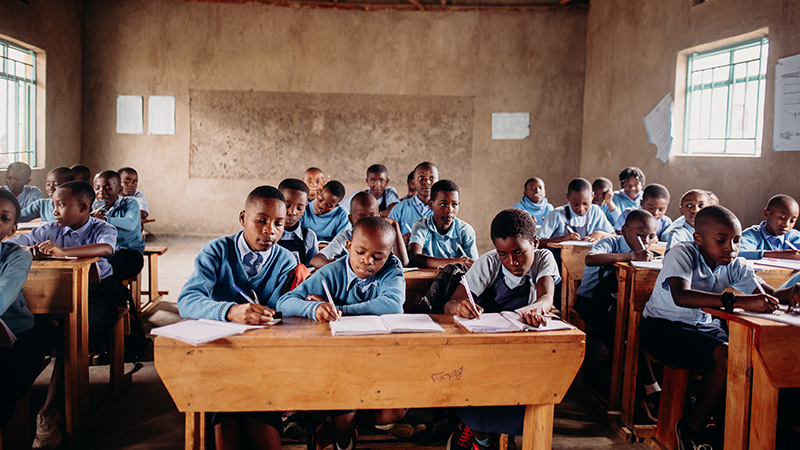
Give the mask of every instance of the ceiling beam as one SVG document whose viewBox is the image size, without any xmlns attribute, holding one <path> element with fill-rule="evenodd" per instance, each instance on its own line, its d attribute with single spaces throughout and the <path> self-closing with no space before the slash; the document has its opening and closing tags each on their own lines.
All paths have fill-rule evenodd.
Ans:
<svg viewBox="0 0 800 450">
<path fill-rule="evenodd" d="M 553 4 L 505 5 L 447 5 L 446 0 L 442 0 L 442 5 L 422 5 L 422 10 L 411 3 L 385 4 L 379 4 L 328 2 L 308 0 L 181 0 L 187 2 L 235 4 L 255 4 L 293 8 L 326 9 L 361 11 L 414 11 L 437 12 L 540 12 L 561 10 L 584 11 L 589 9 L 587 4 Z M 412 0 L 418 4 L 419 0 Z"/>
</svg>

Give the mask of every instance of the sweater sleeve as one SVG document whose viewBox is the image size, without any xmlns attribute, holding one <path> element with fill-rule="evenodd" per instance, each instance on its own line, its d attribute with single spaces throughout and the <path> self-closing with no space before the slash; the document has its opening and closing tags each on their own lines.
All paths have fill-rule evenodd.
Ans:
<svg viewBox="0 0 800 450">
<path fill-rule="evenodd" d="M 378 291 L 376 296 L 369 300 L 359 303 L 343 305 L 341 309 L 344 315 L 376 315 L 402 313 L 405 299 L 405 291 L 406 285 L 401 265 L 398 259 L 393 256 L 391 260 L 386 264 L 393 264 L 385 272 L 378 282 Z"/>
<path fill-rule="evenodd" d="M 141 219 L 140 214 L 140 210 L 138 202 L 132 198 L 125 198 L 120 207 L 123 212 L 122 217 L 107 217 L 107 222 L 113 225 L 117 228 L 127 231 L 131 231 L 134 230 Z"/>
<path fill-rule="evenodd" d="M 219 280 L 220 265 L 222 261 L 222 255 L 213 248 L 212 244 L 207 244 L 200 252 L 195 260 L 195 270 L 184 286 L 177 300 L 180 316 L 186 318 L 200 319 L 202 318 L 223 321 L 227 321 L 227 314 L 230 308 L 237 303 L 220 301 L 211 298 L 212 291 Z"/>
<path fill-rule="evenodd" d="M 0 316 L 2 316 L 14 302 L 18 299 L 31 267 L 32 261 L 32 256 L 30 252 L 18 250 L 13 251 L 11 245 L 2 250 L 9 253 L 6 259 L 6 263 L 0 268 Z"/>
<path fill-rule="evenodd" d="M 330 287 L 330 281 L 328 275 L 331 271 L 333 264 L 328 264 L 316 272 L 313 276 L 308 278 L 292 291 L 288 292 L 279 298 L 276 305 L 276 310 L 288 316 L 304 317 L 316 320 L 316 309 L 322 302 L 310 301 L 305 298 L 310 294 L 315 294 L 324 296 L 324 291 L 322 287 L 322 279 L 327 278 L 326 282 Z"/>
</svg>

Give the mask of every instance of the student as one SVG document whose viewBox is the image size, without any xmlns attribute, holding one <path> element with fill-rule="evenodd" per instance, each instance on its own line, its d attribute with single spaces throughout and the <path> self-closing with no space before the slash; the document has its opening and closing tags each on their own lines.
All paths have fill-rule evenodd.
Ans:
<svg viewBox="0 0 800 450">
<path fill-rule="evenodd" d="M 554 209 L 553 205 L 549 203 L 546 197 L 545 184 L 541 178 L 534 177 L 527 180 L 524 186 L 523 195 L 521 201 L 512 206 L 513 208 L 520 209 L 528 212 L 535 219 L 537 224 L 541 224 L 545 216 Z"/>
<path fill-rule="evenodd" d="M 763 211 L 765 218 L 759 225 L 754 225 L 744 230 L 742 236 L 742 241 L 740 255 L 748 259 L 776 258 L 800 260 L 800 232 L 794 228 L 800 209 L 796 200 L 788 195 L 780 194 L 771 197 Z"/>
<path fill-rule="evenodd" d="M 21 208 L 26 208 L 35 201 L 42 198 L 42 192 L 38 187 L 26 185 L 31 182 L 31 169 L 28 164 L 21 162 L 14 162 L 8 165 L 5 178 L 6 184 L 2 188 L 11 192 L 16 196 Z"/>
<path fill-rule="evenodd" d="M 413 198 L 416 193 L 415 186 L 415 182 L 414 171 L 411 171 L 407 177 L 407 195 L 402 198 L 401 201 L 409 200 L 409 199 Z"/>
<path fill-rule="evenodd" d="M 495 249 L 480 256 L 465 275 L 479 310 L 474 312 L 463 284 L 459 285 L 449 301 L 445 305 L 444 313 L 472 319 L 484 312 L 510 311 L 533 304 L 540 304 L 542 309 L 533 309 L 520 313 L 521 320 L 536 327 L 547 322 L 539 311 L 549 311 L 553 303 L 554 285 L 560 281 L 559 271 L 555 259 L 549 250 L 537 248 L 538 240 L 534 221 L 530 215 L 518 209 L 507 209 L 497 214 L 490 225 L 491 236 Z M 469 450 L 491 448 L 496 448 L 497 433 L 521 435 L 523 430 L 524 406 L 519 406 L 505 407 L 465 407 L 455 409 L 462 421 L 448 441 L 447 448 Z"/>
<path fill-rule="evenodd" d="M 69 181 L 73 181 L 72 171 L 66 167 L 57 167 L 49 172 L 46 178 L 46 192 L 49 198 L 42 198 L 37 200 L 21 211 L 20 222 L 28 222 L 36 219 L 40 219 L 45 222 L 51 222 L 55 220 L 53 213 L 54 207 L 52 197 L 57 187 Z"/>
<path fill-rule="evenodd" d="M 305 170 L 303 180 L 307 185 L 309 189 L 309 202 L 314 201 L 326 183 L 324 174 L 322 170 L 316 167 L 311 167 Z M 330 177 L 328 177 L 328 181 L 330 181 Z"/>
<path fill-rule="evenodd" d="M 312 201 L 306 209 L 301 220 L 301 224 L 315 232 L 319 240 L 329 242 L 340 232 L 351 227 L 350 223 L 347 219 L 347 212 L 339 206 L 341 201 L 345 196 L 345 189 L 342 183 L 335 180 L 327 182 L 318 194 L 316 199 Z"/>
<path fill-rule="evenodd" d="M 653 183 L 645 188 L 643 192 L 641 203 L 639 208 L 650 212 L 656 220 L 656 232 L 660 240 L 665 231 L 672 224 L 672 220 L 665 214 L 669 204 L 670 198 L 669 190 L 661 184 Z M 620 217 L 616 223 L 615 230 L 621 230 L 629 213 L 636 208 L 627 208 L 622 213 Z"/>
<path fill-rule="evenodd" d="M 439 172 L 437 167 L 431 162 L 422 162 L 415 167 L 414 172 L 414 183 L 415 195 L 411 198 L 396 205 L 389 214 L 389 217 L 397 221 L 400 225 L 405 240 L 408 240 L 414 223 L 417 219 L 430 216 L 434 213 L 429 207 L 431 188 L 439 179 Z"/>
<path fill-rule="evenodd" d="M 668 252 L 677 242 L 693 241 L 694 228 L 696 216 L 701 209 L 707 206 L 709 199 L 708 195 L 705 190 L 693 189 L 688 191 L 681 197 L 680 210 L 683 220 L 681 221 L 676 220 L 662 235 L 662 239 L 667 243 L 666 248 Z"/>
<path fill-rule="evenodd" d="M 292 291 L 285 294 L 278 300 L 277 310 L 288 316 L 306 317 L 320 321 L 333 321 L 344 315 L 377 315 L 402 312 L 405 299 L 405 283 L 401 262 L 390 252 L 396 240 L 396 230 L 385 220 L 379 217 L 366 217 L 355 223 L 352 240 L 348 245 L 349 255 L 323 267 Z M 373 411 L 341 411 L 335 414 L 333 421 L 335 445 L 337 449 L 352 449 L 355 443 L 356 416 L 371 424 L 387 424 L 396 422 L 405 416 L 405 409 L 386 409 Z M 327 286 L 335 306 L 328 302 L 322 282 Z"/>
<path fill-rule="evenodd" d="M 291 283 L 291 276 L 297 264 L 297 259 L 290 251 L 276 244 L 283 233 L 286 213 L 285 199 L 279 190 L 269 186 L 260 186 L 251 191 L 238 218 L 243 230 L 234 235 L 216 239 L 205 245 L 195 260 L 195 270 L 184 286 L 177 300 L 180 316 L 187 318 L 229 321 L 255 325 L 264 325 L 271 322 L 278 299 Z M 280 438 L 281 420 L 279 412 L 257 412 L 253 413 L 216 413 L 212 415 L 217 449 L 239 448 L 242 439 L 241 448 L 280 449 Z M 237 292 L 236 287 L 246 293 L 254 302 L 247 301 Z"/>
<path fill-rule="evenodd" d="M 718 196 L 712 191 L 708 190 L 706 192 L 709 198 L 708 206 L 716 206 L 720 205 L 720 200 Z"/>
<path fill-rule="evenodd" d="M 615 204 L 613 200 L 614 195 L 612 182 L 608 178 L 600 177 L 595 180 L 592 184 L 592 190 L 593 194 L 592 203 L 600 207 L 610 224 L 616 223 L 621 213 L 621 211 Z"/>
<path fill-rule="evenodd" d="M 84 181 L 91 184 L 91 171 L 87 166 L 79 164 L 74 165 L 69 168 L 73 172 L 74 181 Z"/>
<path fill-rule="evenodd" d="M 591 203 L 592 194 L 591 186 L 585 178 L 576 178 L 569 183 L 566 197 L 569 203 L 555 209 L 546 216 L 539 231 L 540 245 L 545 248 L 548 244 L 569 240 L 577 240 L 596 241 L 608 236 L 613 233 L 613 228 L 599 207 Z"/>
<path fill-rule="evenodd" d="M 114 270 L 113 279 L 121 283 L 126 280 L 136 277 L 142 270 L 144 261 L 143 256 L 145 244 L 142 234 L 140 213 L 138 201 L 131 197 L 124 197 L 120 195 L 121 189 L 120 175 L 114 171 L 103 171 L 95 176 L 94 189 L 96 197 L 91 214 L 95 218 L 106 221 L 117 229 L 117 239 L 115 253 L 109 260 Z"/>
<path fill-rule="evenodd" d="M 410 264 L 418 267 L 435 268 L 452 263 L 460 263 L 469 268 L 479 256 L 476 243 L 474 230 L 470 225 L 456 218 L 460 205 L 460 197 L 458 187 L 452 180 L 440 180 L 431 187 L 430 208 L 434 211 L 432 215 L 418 219 L 414 222 L 409 242 Z"/>
<path fill-rule="evenodd" d="M 146 219 L 149 215 L 149 206 L 146 197 L 142 192 L 138 190 L 138 180 L 139 182 L 138 172 L 134 169 L 130 167 L 123 167 L 117 171 L 121 179 L 122 187 L 121 195 L 135 198 L 139 205 L 141 219 Z"/>
<path fill-rule="evenodd" d="M 347 243 L 352 241 L 352 229 L 346 229 L 338 234 L 331 242 L 330 244 L 321 250 L 311 260 L 311 265 L 317 269 L 347 254 Z M 363 191 L 357 193 L 352 197 L 348 219 L 353 226 L 361 219 L 367 217 L 380 217 L 377 200 L 368 192 Z M 399 225 L 394 219 L 386 218 L 395 229 L 397 236 L 393 249 L 393 253 L 397 256 L 403 266 L 408 265 L 408 257 L 404 242 L 400 233 Z"/>
<path fill-rule="evenodd" d="M 277 244 L 296 255 L 299 263 L 309 267 L 312 259 L 318 252 L 317 236 L 312 230 L 301 225 L 300 222 L 308 205 L 308 187 L 303 181 L 298 179 L 289 178 L 281 181 L 278 188 L 285 200 L 286 208 L 286 213 L 284 225 L 284 231 Z"/>
<path fill-rule="evenodd" d="M 778 308 L 778 300 L 794 307 L 800 300 L 800 296 L 790 288 L 775 290 L 758 278 L 753 270 L 738 255 L 741 236 L 741 226 L 734 214 L 722 206 L 708 206 L 697 213 L 695 231 L 691 242 L 679 242 L 665 257 L 651 296 L 644 309 L 642 322 L 639 329 L 642 348 L 665 363 L 702 371 L 703 377 L 694 406 L 677 424 L 676 431 L 680 449 L 690 449 L 706 443 L 702 434 L 713 411 L 724 400 L 728 355 L 728 336 L 720 320 L 703 311 L 703 307 L 724 308 L 731 311 L 736 307 L 749 311 L 770 312 Z M 724 291 L 730 287 L 746 294 L 740 295 Z"/>
<path fill-rule="evenodd" d="M 622 189 L 614 192 L 613 201 L 615 205 L 623 211 L 628 208 L 636 208 L 640 205 L 642 198 L 642 189 L 645 184 L 645 176 L 642 170 L 637 167 L 628 167 L 620 172 L 619 179 Z M 611 222 L 616 224 L 616 221 Z"/>
<path fill-rule="evenodd" d="M 389 181 L 388 170 L 384 165 L 376 164 L 370 166 L 367 170 L 367 176 L 366 180 L 368 188 L 365 192 L 371 193 L 377 200 L 381 216 L 386 218 L 393 206 L 400 201 L 397 191 L 392 187 L 388 186 Z M 349 213 L 350 203 L 357 192 L 350 195 L 346 200 L 341 203 L 341 207 Z"/>
</svg>

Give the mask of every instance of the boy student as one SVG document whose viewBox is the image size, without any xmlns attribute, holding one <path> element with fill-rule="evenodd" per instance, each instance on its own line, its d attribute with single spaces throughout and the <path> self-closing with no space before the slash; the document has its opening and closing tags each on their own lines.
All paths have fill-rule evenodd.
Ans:
<svg viewBox="0 0 800 450">
<path fill-rule="evenodd" d="M 627 167 L 620 172 L 619 179 L 622 189 L 614 192 L 613 201 L 615 205 L 623 210 L 630 208 L 636 208 L 640 205 L 642 198 L 642 189 L 645 184 L 645 176 L 642 170 L 637 167 Z"/>
<path fill-rule="evenodd" d="M 347 217 L 347 212 L 339 206 L 341 201 L 345 196 L 345 189 L 342 183 L 333 179 L 327 183 L 319 192 L 315 200 L 311 201 L 309 205 L 305 210 L 301 220 L 301 224 L 315 232 L 319 240 L 326 241 L 330 241 L 340 232 L 351 227 Z"/>
<path fill-rule="evenodd" d="M 741 236 L 741 226 L 734 214 L 722 206 L 708 206 L 697 213 L 693 241 L 676 244 L 665 257 L 651 296 L 644 309 L 640 330 L 642 348 L 665 363 L 702 371 L 704 375 L 693 408 L 677 423 L 676 431 L 680 449 L 700 448 L 706 438 L 702 434 L 713 411 L 724 400 L 728 353 L 728 336 L 720 320 L 701 310 L 705 307 L 722 307 L 731 312 L 735 306 L 749 311 L 770 312 L 778 308 L 778 300 L 793 307 L 800 302 L 799 290 L 792 287 L 775 290 L 758 278 L 753 270 L 738 255 Z M 730 287 L 746 294 L 738 295 L 726 290 Z"/>
<path fill-rule="evenodd" d="M 641 203 L 639 208 L 650 212 L 656 220 L 656 232 L 659 240 L 666 230 L 673 222 L 665 213 L 669 204 L 670 196 L 669 192 L 665 186 L 655 183 L 646 187 L 643 192 Z M 625 223 L 627 215 L 637 208 L 626 208 L 620 216 L 615 226 L 615 230 L 621 230 Z"/>
<path fill-rule="evenodd" d="M 121 195 L 135 198 L 139 205 L 141 219 L 146 219 L 149 214 L 149 206 L 145 196 L 142 192 L 138 190 L 138 180 L 139 182 L 138 172 L 134 169 L 130 167 L 123 167 L 117 171 L 121 179 L 122 186 Z"/>
<path fill-rule="evenodd" d="M 479 256 L 476 244 L 474 229 L 468 224 L 456 218 L 460 207 L 460 199 L 458 186 L 452 180 L 440 180 L 431 187 L 429 204 L 434 214 L 418 219 L 414 222 L 409 242 L 410 263 L 418 267 L 436 268 L 451 263 L 463 263 L 468 269 Z"/>
<path fill-rule="evenodd" d="M 524 186 L 523 195 L 521 201 L 512 206 L 514 208 L 526 211 L 540 224 L 546 215 L 554 209 L 553 205 L 549 203 L 546 197 L 545 184 L 541 178 L 534 177 L 527 180 Z"/>
<path fill-rule="evenodd" d="M 549 250 L 537 248 L 536 226 L 532 217 L 527 213 L 518 209 L 507 209 L 497 214 L 490 225 L 491 238 L 495 248 L 479 257 L 465 275 L 470 289 L 475 296 L 478 311 L 474 310 L 463 284 L 459 285 L 449 301 L 444 306 L 444 313 L 474 319 L 484 312 L 510 311 L 533 304 L 540 304 L 542 309 L 530 309 L 520 313 L 520 318 L 525 322 L 536 327 L 547 322 L 539 311 L 549 311 L 553 303 L 554 285 L 560 281 L 559 271 L 555 259 Z M 471 407 L 457 408 L 456 412 L 462 420 L 448 441 L 447 449 L 472 449 L 496 448 L 497 433 L 522 434 L 524 406 L 506 407 Z"/>
<path fill-rule="evenodd" d="M 37 200 L 21 211 L 20 222 L 28 222 L 38 218 L 45 222 L 51 222 L 55 220 L 53 213 L 54 207 L 52 197 L 57 187 L 69 181 L 73 181 L 72 171 L 66 167 L 57 167 L 49 172 L 46 178 L 46 192 L 49 198 L 43 198 Z"/>
<path fill-rule="evenodd" d="M 389 214 L 389 217 L 397 221 L 404 235 L 404 239 L 408 239 L 405 235 L 410 235 L 414 222 L 418 219 L 432 215 L 433 213 L 429 206 L 431 191 L 431 187 L 439 180 L 439 172 L 437 167 L 431 162 L 422 162 L 415 167 L 414 172 L 414 181 L 415 195 L 411 198 L 396 205 Z"/>
<path fill-rule="evenodd" d="M 789 195 L 780 194 L 771 197 L 763 211 L 765 218 L 759 225 L 754 225 L 743 231 L 742 236 L 741 255 L 748 259 L 774 258 L 793 259 L 800 259 L 800 231 L 793 229 L 800 213 L 797 201 Z"/>
<path fill-rule="evenodd" d="M 389 181 L 388 170 L 384 165 L 376 164 L 370 166 L 367 170 L 367 176 L 366 180 L 368 188 L 365 192 L 371 193 L 377 200 L 381 216 L 386 218 L 393 206 L 400 201 L 397 191 L 392 187 L 388 186 Z M 349 212 L 350 202 L 357 192 L 350 195 L 346 200 L 341 203 L 341 207 Z"/>
<path fill-rule="evenodd" d="M 585 178 L 576 178 L 569 183 L 566 196 L 568 204 L 555 209 L 546 216 L 539 231 L 540 245 L 545 248 L 548 244 L 569 240 L 577 240 L 596 241 L 608 236 L 613 233 L 613 228 L 599 207 L 591 203 L 592 194 L 591 186 Z"/>
<path fill-rule="evenodd" d="M 352 241 L 348 242 L 349 255 L 323 267 L 292 291 L 285 294 L 278 300 L 277 310 L 289 316 L 298 316 L 323 321 L 333 321 L 344 315 L 377 315 L 403 312 L 402 306 L 405 299 L 405 283 L 401 262 L 390 252 L 397 239 L 394 227 L 381 217 L 366 217 L 356 222 L 353 231 Z M 374 411 L 339 411 L 333 418 L 335 445 L 337 449 L 353 449 L 355 442 L 355 431 L 357 414 L 364 421 L 373 424 L 387 424 L 396 422 L 404 417 L 406 409 L 386 409 Z M 327 286 L 333 301 L 328 301 L 323 286 Z"/>
<path fill-rule="evenodd" d="M 196 258 L 194 271 L 184 286 L 177 300 L 180 315 L 185 318 L 208 319 L 258 325 L 268 324 L 272 319 L 277 300 L 291 282 L 291 275 L 297 265 L 296 257 L 288 250 L 276 244 L 283 233 L 286 211 L 285 199 L 279 190 L 269 186 L 260 186 L 251 191 L 238 218 L 243 230 L 234 235 L 216 239 L 205 245 Z M 241 439 L 241 448 L 280 449 L 281 416 L 279 412 L 257 412 L 253 413 L 216 413 L 212 415 L 217 449 L 239 448 Z M 249 299 L 245 300 L 238 290 L 245 293 Z"/>
<path fill-rule="evenodd" d="M 676 220 L 662 235 L 662 239 L 667 243 L 666 250 L 669 251 L 671 247 L 680 242 L 688 241 L 692 241 L 695 230 L 695 218 L 699 211 L 708 205 L 709 199 L 707 191 L 698 189 L 693 189 L 688 191 L 681 197 L 680 210 L 683 220 Z"/>
<path fill-rule="evenodd" d="M 595 180 L 592 184 L 592 190 L 593 194 L 592 203 L 599 206 L 608 220 L 612 225 L 615 224 L 621 213 L 621 211 L 615 204 L 613 200 L 614 195 L 612 182 L 608 178 L 600 177 Z"/>
<path fill-rule="evenodd" d="M 315 200 L 323 187 L 326 183 L 324 174 L 322 170 L 316 167 L 311 167 L 305 170 L 303 180 L 307 185 L 309 189 L 309 196 L 308 200 L 311 201 Z M 330 181 L 330 177 L 328 177 L 328 181 Z"/>
<path fill-rule="evenodd" d="M 407 200 L 413 198 L 416 193 L 414 179 L 414 171 L 413 171 L 408 174 L 407 179 L 407 191 L 408 189 L 407 195 L 402 198 L 401 201 Z"/>
<path fill-rule="evenodd" d="M 79 164 L 74 165 L 70 167 L 71 172 L 72 171 L 75 181 L 84 181 L 91 184 L 91 171 L 87 166 Z"/>
<path fill-rule="evenodd" d="M 14 162 L 8 165 L 5 179 L 6 185 L 1 187 L 11 192 L 16 196 L 21 208 L 25 208 L 37 200 L 42 198 L 42 192 L 37 186 L 26 186 L 31 180 L 31 169 L 28 164 L 21 162 Z"/>
<path fill-rule="evenodd" d="M 296 255 L 300 264 L 310 266 L 310 261 L 318 253 L 317 235 L 310 229 L 299 224 L 308 205 L 308 187 L 303 181 L 298 179 L 289 178 L 281 181 L 278 188 L 285 200 L 286 208 L 286 213 L 284 225 L 284 231 L 277 244 Z"/>
</svg>

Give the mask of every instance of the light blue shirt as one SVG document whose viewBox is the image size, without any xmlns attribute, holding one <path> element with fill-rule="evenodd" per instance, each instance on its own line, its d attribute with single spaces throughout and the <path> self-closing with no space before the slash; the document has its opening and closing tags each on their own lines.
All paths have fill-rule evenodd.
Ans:
<svg viewBox="0 0 800 450">
<path fill-rule="evenodd" d="M 384 191 L 382 195 L 377 201 L 380 211 L 383 211 L 393 204 L 401 202 L 396 190 L 392 187 L 387 187 Z M 371 192 L 367 189 L 363 191 L 356 191 L 346 198 L 339 206 L 349 213 L 352 199 L 358 192 Z M 386 207 L 383 207 L 384 203 Z"/>
<path fill-rule="evenodd" d="M 643 194 L 643 190 L 640 190 L 637 195 L 636 198 L 632 199 L 625 193 L 623 189 L 614 192 L 612 199 L 617 208 L 621 211 L 623 211 L 628 208 L 633 208 L 635 209 L 640 207 Z"/>
<path fill-rule="evenodd" d="M 141 191 L 137 190 L 136 190 L 133 196 L 130 197 L 134 198 L 138 202 L 140 211 L 143 211 L 149 214 L 149 206 L 145 196 Z"/>
<path fill-rule="evenodd" d="M 798 283 L 800 283 L 800 272 L 797 272 L 795 275 L 781 286 L 780 289 L 786 288 Z"/>
<path fill-rule="evenodd" d="M 610 234 L 614 232 L 613 228 L 597 205 L 592 204 L 587 212 L 584 216 L 578 216 L 574 211 L 570 211 L 570 225 L 582 238 L 596 231 L 602 231 Z M 555 209 L 546 216 L 538 233 L 541 238 L 548 239 L 568 235 L 567 226 L 566 208 L 572 208 L 567 204 Z"/>
<path fill-rule="evenodd" d="M 24 186 L 21 192 L 17 197 L 19 203 L 21 208 L 23 209 L 27 207 L 35 201 L 42 198 L 43 194 L 39 188 L 35 186 Z M 11 191 L 7 186 L 0 186 L 4 189 Z"/>
<path fill-rule="evenodd" d="M 145 243 L 142 235 L 140 211 L 138 202 L 134 198 L 119 196 L 115 202 L 106 213 L 106 221 L 118 229 L 116 249 L 131 249 L 144 253 Z M 94 209 L 105 207 L 105 201 L 95 201 L 92 207 Z"/>
<path fill-rule="evenodd" d="M 308 262 L 318 253 L 318 243 L 316 234 L 310 229 L 298 224 L 295 230 L 287 230 L 285 229 L 278 243 L 278 244 L 283 246 L 281 242 L 298 240 L 302 242 L 305 253 L 305 261 Z"/>
<path fill-rule="evenodd" d="M 314 201 L 312 201 L 305 210 L 300 224 L 314 231 L 318 239 L 324 241 L 330 241 L 340 232 L 351 227 L 348 217 L 348 213 L 339 205 L 332 210 L 322 215 L 316 215 L 314 212 Z"/>
<path fill-rule="evenodd" d="M 555 209 L 553 205 L 549 203 L 546 197 L 542 199 L 538 204 L 534 202 L 526 196 L 523 195 L 519 203 L 514 204 L 512 208 L 523 210 L 527 212 L 536 219 L 536 224 L 541 224 L 545 216 Z"/>
<path fill-rule="evenodd" d="M 408 200 L 398 203 L 392 210 L 389 215 L 389 217 L 397 221 L 400 225 L 401 231 L 404 235 L 411 232 L 414 222 L 418 219 L 432 215 L 434 212 L 415 195 L 415 196 Z"/>
<path fill-rule="evenodd" d="M 672 224 L 663 234 L 663 240 L 667 243 L 666 247 L 666 251 L 669 251 L 676 243 L 694 241 L 693 235 L 695 231 L 693 227 L 684 221 L 677 226 L 676 225 L 677 221 Z"/>
<path fill-rule="evenodd" d="M 615 224 L 621 215 L 622 213 L 622 208 L 618 206 L 616 208 L 614 211 L 611 211 L 606 203 L 599 205 L 604 214 L 607 219 L 611 224 Z"/>
<path fill-rule="evenodd" d="M 657 226 L 656 233 L 660 241 L 664 233 L 670 226 L 672 224 L 672 220 L 668 216 L 664 215 L 656 220 Z M 628 208 L 624 210 L 616 221 L 615 230 L 621 230 L 624 225 L 628 215 L 632 211 L 636 209 L 643 209 L 641 208 Z"/>
<path fill-rule="evenodd" d="M 34 328 L 34 316 L 28 308 L 23 295 L 23 286 L 28 276 L 32 261 L 32 254 L 15 244 L 5 241 L 0 244 L 0 318 L 15 335 Z"/>
<path fill-rule="evenodd" d="M 269 259 L 270 256 L 274 247 L 274 246 L 269 248 L 265 251 L 254 251 L 250 249 L 244 237 L 244 233 L 240 233 L 237 239 L 237 249 L 240 261 L 241 261 L 243 266 L 246 266 L 246 259 L 250 253 L 257 253 L 261 255 L 261 260 L 259 264 L 255 267 L 255 272 L 260 272 L 263 267 Z"/>
<path fill-rule="evenodd" d="M 583 272 L 581 283 L 577 292 L 578 296 L 592 298 L 594 290 L 600 282 L 600 272 L 602 268 L 606 274 L 616 275 L 616 271 L 613 267 L 603 266 L 592 266 L 586 265 Z M 623 236 L 611 236 L 600 240 L 591 248 L 587 255 L 629 253 L 632 251 Z"/>
<path fill-rule="evenodd" d="M 332 261 L 337 259 L 347 254 L 346 243 L 348 240 L 352 241 L 352 228 L 341 232 L 330 242 L 328 246 L 319 251 L 327 260 Z"/>
<path fill-rule="evenodd" d="M 688 281 L 691 289 L 715 294 L 719 294 L 731 287 L 745 294 L 751 294 L 757 290 L 756 275 L 752 268 L 745 263 L 743 258 L 737 258 L 727 265 L 720 265 L 711 270 L 703 257 L 698 243 L 678 243 L 665 257 L 663 261 L 663 267 L 658 276 L 650 298 L 646 304 L 642 316 L 649 318 L 661 318 L 694 326 L 699 323 L 708 323 L 712 320 L 710 314 L 703 312 L 701 308 L 685 308 L 676 305 L 670 292 L 669 279 L 675 277 Z"/>
<path fill-rule="evenodd" d="M 409 244 L 419 244 L 422 248 L 423 254 L 433 257 L 442 258 L 458 258 L 466 256 L 474 260 L 478 259 L 478 252 L 475 240 L 475 231 L 469 224 L 456 218 L 445 234 L 440 234 L 435 225 L 433 215 L 415 220 L 409 240 Z"/>
<path fill-rule="evenodd" d="M 52 222 L 56 220 L 53 213 L 54 209 L 54 204 L 52 199 L 48 198 L 43 198 L 35 201 L 25 208 L 21 210 L 20 218 L 20 222 L 29 222 L 38 218 L 45 222 Z"/>
<path fill-rule="evenodd" d="M 480 295 L 488 288 L 493 286 L 498 277 L 501 277 L 508 288 L 513 289 L 525 282 L 531 283 L 529 304 L 533 304 L 538 297 L 536 290 L 536 283 L 542 278 L 548 276 L 553 277 L 555 285 L 561 281 L 558 266 L 551 252 L 546 249 L 535 249 L 534 254 L 534 260 L 528 272 L 520 277 L 514 276 L 502 264 L 495 248 L 479 257 L 466 273 L 465 277 L 472 293 Z"/>
<path fill-rule="evenodd" d="M 766 221 L 762 221 L 760 225 L 754 225 L 744 230 L 742 234 L 740 256 L 750 259 L 763 259 L 765 250 L 766 251 L 794 250 L 788 243 L 794 246 L 794 249 L 800 249 L 800 231 L 791 228 L 785 235 L 779 236 L 772 235 L 766 228 Z"/>
</svg>

